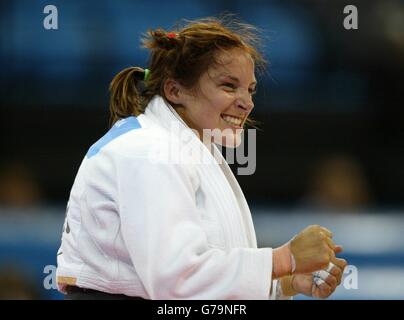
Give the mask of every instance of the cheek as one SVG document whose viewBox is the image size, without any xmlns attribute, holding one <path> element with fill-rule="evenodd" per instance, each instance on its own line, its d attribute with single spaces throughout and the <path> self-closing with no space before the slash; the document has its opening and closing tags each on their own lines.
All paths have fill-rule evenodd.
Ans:
<svg viewBox="0 0 404 320">
<path fill-rule="evenodd" d="M 214 99 L 209 99 L 205 105 L 203 105 L 203 108 L 201 114 L 201 118 L 200 120 L 208 127 L 212 129 L 223 125 L 222 121 L 220 116 L 224 111 L 228 109 L 230 104 L 224 99 L 218 98 Z"/>
<path fill-rule="evenodd" d="M 219 114 L 223 113 L 226 109 L 228 109 L 230 105 L 234 102 L 234 98 L 231 94 L 219 89 L 217 90 L 211 91 L 207 97 L 210 108 L 213 112 L 215 112 Z"/>
<path fill-rule="evenodd" d="M 218 108 L 217 108 L 220 113 L 222 113 L 230 107 L 235 102 L 235 98 L 230 94 L 225 92 L 223 92 L 221 96 L 217 98 L 217 104 Z"/>
<path fill-rule="evenodd" d="M 234 97 L 231 96 L 231 94 L 215 88 L 216 89 L 208 90 L 204 91 L 203 98 L 199 101 L 197 110 L 199 111 L 194 115 L 194 121 L 195 119 L 201 128 L 210 129 L 222 128 L 226 126 L 220 116 L 223 113 L 231 107 L 232 103 L 234 103 Z"/>
</svg>

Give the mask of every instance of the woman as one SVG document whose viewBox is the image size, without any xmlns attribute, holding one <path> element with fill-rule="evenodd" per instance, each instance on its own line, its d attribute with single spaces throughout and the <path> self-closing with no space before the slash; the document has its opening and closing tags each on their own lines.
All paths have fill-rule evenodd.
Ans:
<svg viewBox="0 0 404 320">
<path fill-rule="evenodd" d="M 238 146 L 242 130 L 254 105 L 252 99 L 256 86 L 255 69 L 263 66 L 264 60 L 255 48 L 256 38 L 253 26 L 234 22 L 228 25 L 217 19 L 205 19 L 192 22 L 177 32 L 149 31 L 143 45 L 151 51 L 148 69 L 133 67 L 123 70 L 112 80 L 110 110 L 113 125 L 109 132 L 90 148 L 82 163 L 71 191 L 57 269 L 59 289 L 68 294 L 67 299 L 105 298 L 164 299 L 253 299 L 286 298 L 297 293 L 325 297 L 332 293 L 340 282 L 345 261 L 334 256 L 342 248 L 333 244 L 331 232 L 319 226 L 310 226 L 280 248 L 258 248 L 250 212 L 243 194 L 235 178 L 214 143 L 230 146 Z"/>
</svg>

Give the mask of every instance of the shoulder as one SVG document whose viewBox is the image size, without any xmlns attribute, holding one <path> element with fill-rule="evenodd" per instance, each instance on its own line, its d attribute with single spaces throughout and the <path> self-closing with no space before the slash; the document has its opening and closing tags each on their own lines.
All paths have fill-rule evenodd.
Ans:
<svg viewBox="0 0 404 320">
<path fill-rule="evenodd" d="M 180 141 L 174 137 L 168 134 L 167 130 L 161 127 L 153 125 L 151 126 L 145 127 L 139 130 L 134 130 L 127 133 L 119 138 L 108 146 L 105 151 L 117 157 L 120 157 L 142 159 L 161 160 L 169 154 L 174 148 L 180 144 Z"/>
<path fill-rule="evenodd" d="M 110 157 L 120 157 L 147 158 L 155 154 L 155 150 L 163 150 L 170 146 L 179 142 L 165 132 L 164 128 L 149 122 L 145 121 L 144 117 L 140 116 L 138 117 L 129 117 L 118 122 L 103 136 L 90 147 L 86 155 L 88 159 L 92 158 L 96 159 L 102 156 L 108 155 Z"/>
<path fill-rule="evenodd" d="M 93 148 L 92 155 L 96 152 L 95 156 L 85 157 L 91 162 L 91 168 L 107 168 L 107 174 L 116 174 L 119 178 L 121 182 L 125 181 L 129 184 L 143 180 L 152 183 L 152 181 L 159 181 L 166 177 L 170 177 L 171 184 L 180 181 L 188 184 L 191 189 L 196 190 L 200 184 L 198 171 L 194 163 L 183 158 L 181 152 L 181 140 L 177 137 L 169 134 L 166 128 L 154 125 L 148 125 L 131 130 L 129 130 L 119 135 L 115 135 L 113 139 L 104 139 L 109 141 L 102 143 L 97 142 L 89 149 Z"/>
</svg>

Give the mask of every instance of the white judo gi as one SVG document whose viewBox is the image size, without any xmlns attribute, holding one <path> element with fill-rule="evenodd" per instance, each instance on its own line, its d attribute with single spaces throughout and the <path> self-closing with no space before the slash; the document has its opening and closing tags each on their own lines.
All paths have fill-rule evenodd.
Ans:
<svg viewBox="0 0 404 320">
<path fill-rule="evenodd" d="M 61 245 L 57 258 L 57 276 L 59 289 L 62 293 L 66 284 L 112 293 L 118 293 L 150 299 L 272 299 L 279 298 L 278 282 L 272 280 L 272 248 L 258 248 L 250 211 L 244 196 L 236 179 L 218 149 L 214 148 L 215 159 L 201 141 L 183 122 L 173 108 L 159 96 L 155 96 L 147 107 L 144 114 L 118 121 L 109 132 L 90 148 L 81 165 L 71 191 Z M 184 161 L 167 161 L 170 151 L 190 147 L 200 147 L 201 152 L 194 153 Z M 171 133 L 174 126 L 189 135 L 186 142 Z"/>
</svg>

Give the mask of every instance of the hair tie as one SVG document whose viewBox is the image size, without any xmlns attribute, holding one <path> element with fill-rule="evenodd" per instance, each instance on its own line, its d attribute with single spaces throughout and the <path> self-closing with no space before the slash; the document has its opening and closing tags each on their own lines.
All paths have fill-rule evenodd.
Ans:
<svg viewBox="0 0 404 320">
<path fill-rule="evenodd" d="M 170 32 L 166 34 L 167 37 L 171 39 L 175 39 L 177 36 L 177 34 L 173 32 Z"/>
<path fill-rule="evenodd" d="M 150 70 L 146 68 L 145 70 L 144 68 L 144 77 L 143 81 L 147 81 L 150 77 L 151 72 L 150 71 Z"/>
</svg>

